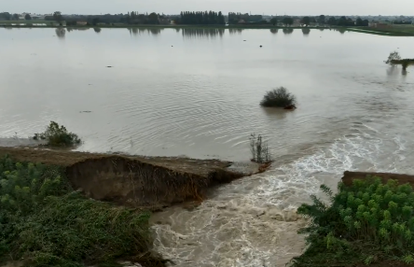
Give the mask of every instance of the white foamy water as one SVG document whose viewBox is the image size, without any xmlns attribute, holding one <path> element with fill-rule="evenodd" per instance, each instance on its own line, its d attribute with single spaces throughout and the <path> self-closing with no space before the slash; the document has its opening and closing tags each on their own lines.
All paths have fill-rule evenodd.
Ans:
<svg viewBox="0 0 414 267">
<path fill-rule="evenodd" d="M 295 256 L 300 255 L 305 246 L 304 237 L 297 234 L 298 230 L 306 225 L 306 221 L 298 216 L 294 210 L 303 203 L 309 203 L 311 193 L 324 198 L 319 189 L 321 183 L 330 186 L 334 192 L 344 170 L 365 170 L 414 173 L 414 167 L 407 168 L 400 164 L 406 153 L 403 139 L 399 135 L 387 141 L 379 139 L 376 131 L 367 126 L 361 126 L 361 134 L 355 137 L 340 137 L 330 145 L 316 150 L 312 154 L 297 158 L 286 164 L 277 164 L 268 172 L 243 179 L 222 187 L 198 208 L 192 211 L 176 208 L 155 215 L 153 221 L 159 223 L 152 227 L 156 237 L 155 246 L 156 250 L 182 267 L 197 266 L 203 267 L 214 266 L 229 267 L 284 266 Z"/>
</svg>

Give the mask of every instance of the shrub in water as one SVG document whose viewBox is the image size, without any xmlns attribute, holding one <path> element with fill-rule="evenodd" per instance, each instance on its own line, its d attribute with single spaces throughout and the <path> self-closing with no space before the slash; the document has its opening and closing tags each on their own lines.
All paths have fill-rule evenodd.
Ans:
<svg viewBox="0 0 414 267">
<path fill-rule="evenodd" d="M 278 107 L 282 108 L 297 104 L 296 103 L 296 99 L 295 96 L 288 92 L 286 88 L 282 87 L 281 87 L 267 92 L 260 104 L 261 106 L 266 107 Z"/>
<path fill-rule="evenodd" d="M 141 211 L 115 206 L 86 198 L 78 192 L 74 192 L 61 174 L 59 169 L 37 164 L 26 164 L 16 163 L 6 157 L 0 161 L 0 262 L 11 261 L 21 261 L 27 266 L 39 267 L 54 266 L 72 267 L 91 266 L 103 266 L 103 264 L 115 263 L 115 260 L 122 258 L 139 261 L 142 255 L 149 257 L 150 242 L 148 227 L 149 213 Z"/>
<path fill-rule="evenodd" d="M 395 60 L 401 60 L 401 55 L 400 57 L 399 52 L 395 51 L 393 52 L 391 52 L 388 58 L 385 62 L 387 64 L 393 65 L 392 61 Z"/>
<path fill-rule="evenodd" d="M 61 127 L 57 122 L 51 121 L 45 132 L 41 133 L 36 133 L 33 138 L 33 139 L 38 140 L 43 140 L 47 141 L 47 145 L 55 147 L 70 147 L 78 145 L 82 142 L 81 141 L 77 135 L 71 132 L 68 132 L 66 128 L 62 125 Z"/>
<path fill-rule="evenodd" d="M 259 163 L 267 163 L 271 162 L 271 155 L 267 142 L 263 142 L 261 134 L 256 137 L 256 135 L 252 133 L 249 139 L 250 141 L 250 148 L 252 156 L 252 161 Z"/>
<path fill-rule="evenodd" d="M 353 186 L 347 187 L 340 183 L 338 195 L 334 196 L 328 187 L 322 186 L 322 190 L 328 194 L 332 202 L 330 206 L 325 204 L 314 196 L 312 205 L 303 204 L 297 212 L 311 219 L 310 225 L 300 231 L 308 234 L 307 241 L 309 245 L 306 251 L 299 257 L 293 259 L 293 266 L 341 266 L 359 264 L 370 264 L 376 262 L 399 262 L 409 264 L 414 263 L 414 195 L 413 188 L 408 184 L 400 185 L 394 180 L 390 180 L 384 185 L 379 178 L 371 178 L 366 180 L 353 180 Z"/>
</svg>

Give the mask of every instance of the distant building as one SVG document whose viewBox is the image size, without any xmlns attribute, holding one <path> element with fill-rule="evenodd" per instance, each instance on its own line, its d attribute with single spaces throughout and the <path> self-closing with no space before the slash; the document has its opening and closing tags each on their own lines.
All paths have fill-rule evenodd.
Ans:
<svg viewBox="0 0 414 267">
<path fill-rule="evenodd" d="M 87 22 L 85 21 L 78 21 L 75 23 L 79 26 L 86 26 L 87 24 Z"/>
</svg>

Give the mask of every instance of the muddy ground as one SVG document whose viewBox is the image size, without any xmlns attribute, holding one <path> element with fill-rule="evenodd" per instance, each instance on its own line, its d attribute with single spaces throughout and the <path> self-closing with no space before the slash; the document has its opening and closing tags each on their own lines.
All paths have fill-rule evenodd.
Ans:
<svg viewBox="0 0 414 267">
<path fill-rule="evenodd" d="M 408 183 L 412 186 L 414 187 L 414 175 L 401 174 L 389 173 L 364 172 L 354 172 L 346 171 L 345 170 L 343 178 L 342 176 L 342 181 L 345 185 L 350 186 L 352 185 L 354 179 L 366 179 L 369 177 L 376 177 L 381 178 L 382 182 L 386 183 L 389 179 L 398 180 L 399 184 L 404 184 Z"/>
</svg>

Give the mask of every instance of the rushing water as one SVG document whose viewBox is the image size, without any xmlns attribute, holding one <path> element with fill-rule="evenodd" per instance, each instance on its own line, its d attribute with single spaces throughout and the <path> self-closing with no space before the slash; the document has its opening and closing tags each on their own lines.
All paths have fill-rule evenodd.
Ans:
<svg viewBox="0 0 414 267">
<path fill-rule="evenodd" d="M 257 30 L 232 31 L 210 30 L 109 29 L 65 32 L 48 29 L 0 29 L 0 138 L 0 145 L 28 144 L 27 136 L 42 130 L 50 120 L 56 120 L 81 136 L 85 142 L 78 150 L 103 152 L 112 151 L 151 155 L 183 155 L 200 158 L 216 158 L 245 161 L 249 158 L 248 136 L 253 132 L 265 135 L 276 160 L 269 172 L 240 180 L 219 188 L 197 209 L 189 211 L 176 207 L 154 216 L 155 249 L 181 266 L 248 266 L 282 266 L 294 256 L 300 254 L 304 246 L 303 237 L 295 233 L 305 222 L 297 217 L 294 211 L 301 203 L 309 201 L 310 194 L 319 194 L 319 185 L 323 183 L 335 188 L 344 170 L 379 171 L 413 173 L 414 129 L 414 78 L 413 73 L 402 74 L 400 69 L 390 69 L 383 62 L 390 52 L 398 48 L 403 57 L 413 57 L 410 53 L 414 43 L 413 38 L 394 38 L 346 32 L 311 30 L 309 34 L 298 30 L 291 33 L 281 31 Z M 283 85 L 297 96 L 299 104 L 297 111 L 289 112 L 261 109 L 258 104 L 266 90 Z"/>
</svg>

